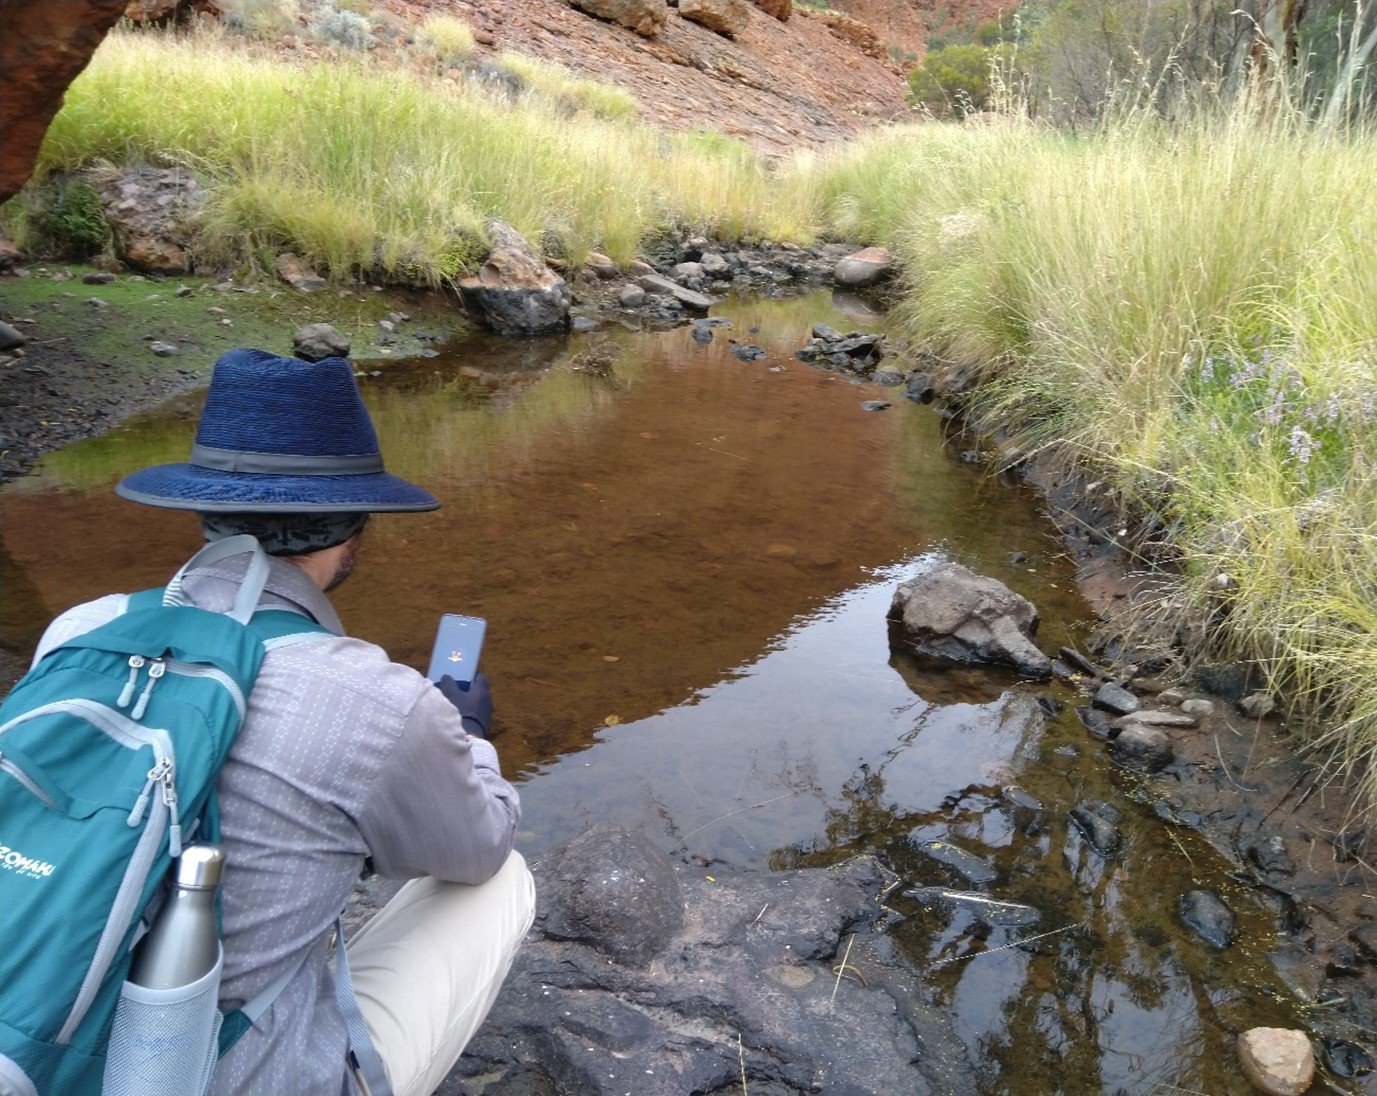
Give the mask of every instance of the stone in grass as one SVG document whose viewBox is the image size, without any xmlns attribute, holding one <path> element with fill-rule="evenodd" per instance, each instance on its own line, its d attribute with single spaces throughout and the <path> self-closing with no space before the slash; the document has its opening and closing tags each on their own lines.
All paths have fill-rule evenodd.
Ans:
<svg viewBox="0 0 1377 1096">
<path fill-rule="evenodd" d="M 1220 896 L 1210 890 L 1198 889 L 1185 893 L 1179 901 L 1178 908 L 1182 921 L 1203 940 L 1217 950 L 1225 950 L 1237 939 L 1238 931 L 1236 918 L 1233 912 Z"/>
<path fill-rule="evenodd" d="M 170 357 L 176 355 L 179 351 L 179 346 L 168 342 L 156 340 L 149 343 L 149 350 L 155 355 L 161 357 Z"/>
<path fill-rule="evenodd" d="M 312 323 L 299 328 L 294 336 L 293 343 L 294 352 L 298 358 L 312 362 L 332 357 L 347 357 L 351 348 L 350 340 L 330 324 L 322 323 Z"/>
<path fill-rule="evenodd" d="M 868 400 L 860 402 L 860 407 L 863 411 L 872 412 L 877 412 L 889 409 L 891 406 L 890 402 L 879 400 Z"/>
<path fill-rule="evenodd" d="M 1238 707 L 1241 713 L 1250 718 L 1260 719 L 1272 713 L 1275 708 L 1275 701 L 1264 691 L 1258 691 L 1244 697 L 1238 701 Z"/>
<path fill-rule="evenodd" d="M 28 341 L 26 336 L 17 328 L 5 322 L 0 322 L 0 352 L 16 349 L 24 346 Z"/>
<path fill-rule="evenodd" d="M 82 277 L 82 283 L 90 285 L 107 285 L 116 281 L 116 274 L 106 271 L 98 271 L 96 272 L 89 272 Z"/>
<path fill-rule="evenodd" d="M 833 272 L 834 279 L 843 286 L 858 287 L 875 284 L 888 276 L 893 268 L 893 256 L 889 250 L 881 247 L 870 247 L 848 256 L 838 261 Z"/>
<path fill-rule="evenodd" d="M 1237 1051 L 1244 1075 L 1258 1091 L 1274 1096 L 1302 1096 L 1313 1082 L 1315 1071 L 1314 1053 L 1309 1038 L 1304 1032 L 1292 1029 L 1257 1027 L 1243 1032 L 1238 1036 Z"/>
</svg>

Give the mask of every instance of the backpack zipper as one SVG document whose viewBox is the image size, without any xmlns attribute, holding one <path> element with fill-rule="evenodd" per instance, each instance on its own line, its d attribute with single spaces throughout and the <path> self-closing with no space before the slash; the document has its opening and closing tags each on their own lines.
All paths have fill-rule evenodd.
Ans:
<svg viewBox="0 0 1377 1096">
<path fill-rule="evenodd" d="M 0 772 L 8 773 L 46 806 L 55 811 L 60 810 L 56 802 L 40 787 L 32 780 L 18 764 L 0 753 Z"/>
<path fill-rule="evenodd" d="M 231 676 L 215 667 L 172 659 L 166 659 L 165 664 L 167 672 L 187 677 L 210 679 L 218 683 L 228 692 L 236 707 L 241 723 L 245 716 L 246 706 L 245 695 Z"/>
</svg>

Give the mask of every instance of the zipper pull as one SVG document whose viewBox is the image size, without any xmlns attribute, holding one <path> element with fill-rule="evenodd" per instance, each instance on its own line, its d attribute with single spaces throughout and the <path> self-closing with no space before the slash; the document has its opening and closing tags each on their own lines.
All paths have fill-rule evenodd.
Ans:
<svg viewBox="0 0 1377 1096">
<path fill-rule="evenodd" d="M 127 707 L 133 696 L 139 671 L 145 664 L 146 660 L 143 656 L 135 654 L 129 658 L 128 663 L 130 670 L 128 679 L 116 702 L 118 708 Z"/>
<path fill-rule="evenodd" d="M 169 760 L 161 777 L 163 802 L 168 806 L 170 816 L 169 837 L 169 853 L 174 859 L 182 854 L 182 842 L 174 768 Z"/>
<path fill-rule="evenodd" d="M 162 780 L 165 774 L 171 771 L 172 763 L 166 759 L 158 761 L 146 774 L 146 783 L 141 794 L 136 802 L 127 819 L 127 825 L 132 828 L 137 826 L 141 823 L 146 812 L 154 785 Z"/>
<path fill-rule="evenodd" d="M 146 711 L 154 685 L 163 675 L 165 671 L 165 664 L 162 658 L 155 658 L 149 667 L 147 684 L 130 714 L 131 719 L 136 721 L 141 719 Z"/>
</svg>

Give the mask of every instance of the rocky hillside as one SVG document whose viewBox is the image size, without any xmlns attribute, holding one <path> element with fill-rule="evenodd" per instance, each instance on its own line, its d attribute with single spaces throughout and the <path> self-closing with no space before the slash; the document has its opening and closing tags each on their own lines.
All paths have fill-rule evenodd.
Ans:
<svg viewBox="0 0 1377 1096">
<path fill-rule="evenodd" d="M 837 141 L 877 123 L 907 116 L 903 73 L 874 36 L 847 16 L 796 9 L 784 22 L 757 6 L 741 3 L 745 25 L 732 37 L 681 15 L 690 3 L 684 0 L 648 38 L 618 23 L 551 0 L 453 0 L 445 5 L 426 0 L 379 0 L 378 4 L 397 18 L 419 22 L 428 11 L 445 10 L 466 19 L 478 34 L 480 58 L 511 50 L 563 64 L 586 78 L 613 82 L 636 96 L 646 119 L 673 129 L 715 128 L 777 154 Z M 888 0 L 891 8 L 907 6 L 897 0 Z"/>
</svg>

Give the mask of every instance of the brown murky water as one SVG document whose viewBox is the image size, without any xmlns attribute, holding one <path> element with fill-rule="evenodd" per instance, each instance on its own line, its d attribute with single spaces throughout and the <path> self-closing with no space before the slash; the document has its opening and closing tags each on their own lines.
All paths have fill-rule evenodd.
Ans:
<svg viewBox="0 0 1377 1096">
<path fill-rule="evenodd" d="M 925 970 L 928 998 L 949 1010 L 973 1057 L 994 1064 L 1002 1093 L 1247 1093 L 1229 1049 L 1238 1027 L 1297 1021 L 1266 954 L 1274 927 L 1254 899 L 1223 879 L 1224 865 L 1198 840 L 1148 821 L 1131 782 L 1112 774 L 1072 716 L 1047 720 L 1035 702 L 1040 690 L 986 674 L 928 674 L 891 655 L 884 616 L 897 580 L 943 555 L 1000 578 L 1040 606 L 1044 648 L 1081 638 L 1090 614 L 1034 497 L 988 479 L 943 449 L 939 417 L 898 397 L 887 412 L 863 412 L 859 403 L 888 394 L 792 360 L 815 320 L 855 327 L 824 293 L 786 301 L 736 300 L 716 310 L 735 322 L 702 347 L 686 328 L 652 335 L 627 331 L 526 342 L 477 341 L 361 379 L 392 470 L 428 485 L 445 503 L 439 513 L 374 520 L 356 576 L 334 596 L 348 628 L 420 667 L 440 612 L 470 612 L 490 621 L 483 661 L 497 696 L 504 767 L 523 782 L 523 850 L 532 855 L 598 821 L 634 825 L 711 870 L 829 863 L 858 852 L 878 853 L 911 883 L 952 885 L 1041 910 L 1037 927 L 993 927 L 896 895 L 891 939 Z M 193 399 L 52 457 L 2 494 L 0 642 L 12 658 L 30 651 L 48 618 L 76 601 L 162 582 L 197 544 L 195 518 L 136 507 L 112 496 L 112 481 L 144 463 L 184 459 L 199 403 Z M 1199 884 L 1224 890 L 1244 926 L 1243 942 L 1217 955 L 1189 935 L 1174 914 L 1178 895 Z M 1067 824 L 1066 811 L 1083 799 L 1107 799 L 1125 811 L 1126 854 L 1107 864 Z M 950 842 L 984 859 L 990 879 L 966 883 L 922 852 L 929 841 Z M 1014 783 L 1042 803 L 1032 823 L 1003 797 Z M 764 346 L 767 360 L 744 364 L 730 354 L 729 338 Z M 1024 948 L 1004 945 L 1054 931 Z"/>
</svg>

